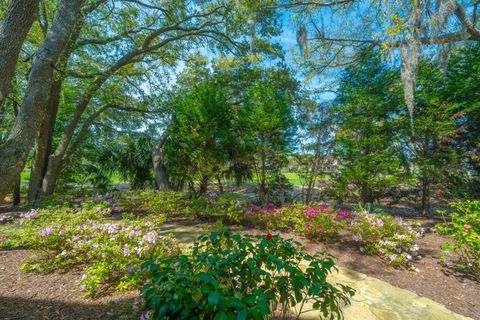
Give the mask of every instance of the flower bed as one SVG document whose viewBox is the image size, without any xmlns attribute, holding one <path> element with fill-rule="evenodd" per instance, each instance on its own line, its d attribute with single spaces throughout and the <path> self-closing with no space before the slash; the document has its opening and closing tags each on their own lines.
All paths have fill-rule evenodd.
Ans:
<svg viewBox="0 0 480 320">
<path fill-rule="evenodd" d="M 415 239 L 421 237 L 424 232 L 423 228 L 413 224 L 405 223 L 401 218 L 378 214 L 370 213 L 366 211 L 352 212 L 342 209 L 336 209 L 325 204 L 317 204 L 305 205 L 297 203 L 280 208 L 275 208 L 272 203 L 261 206 L 250 206 L 246 212 L 246 216 L 257 226 L 270 230 L 292 231 L 311 239 L 328 242 L 337 237 L 341 229 L 359 244 L 360 250 L 366 254 L 377 255 L 393 266 L 418 271 L 415 262 L 422 257 L 418 254 L 419 248 L 415 243 Z"/>
<path fill-rule="evenodd" d="M 80 284 L 87 296 L 96 296 L 109 286 L 119 290 L 123 290 L 137 286 L 141 281 L 141 276 L 135 272 L 139 264 L 149 259 L 179 254 L 179 249 L 173 236 L 160 236 L 156 230 L 158 223 L 164 220 L 161 216 L 151 217 L 152 221 L 145 219 L 137 219 L 128 223 L 114 223 L 108 219 L 109 210 L 101 206 L 91 207 L 92 203 L 87 203 L 83 206 L 75 209 L 63 208 L 57 208 L 37 210 L 33 209 L 22 215 L 19 221 L 20 230 L 10 235 L 4 246 L 13 247 L 23 246 L 34 250 L 38 253 L 22 266 L 24 270 L 50 272 L 56 270 L 64 270 L 74 268 L 81 268 L 84 272 Z"/>
</svg>

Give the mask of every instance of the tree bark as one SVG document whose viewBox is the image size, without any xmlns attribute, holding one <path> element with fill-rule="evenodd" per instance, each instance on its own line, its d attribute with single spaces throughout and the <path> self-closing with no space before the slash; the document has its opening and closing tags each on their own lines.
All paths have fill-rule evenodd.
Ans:
<svg viewBox="0 0 480 320">
<path fill-rule="evenodd" d="M 13 200 L 12 202 L 14 206 L 16 206 L 20 204 L 21 198 L 21 174 L 19 174 L 15 182 L 13 190 Z M 19 106 L 17 102 L 15 101 L 13 101 L 13 105 L 14 113 L 15 117 L 18 116 L 19 108 Z"/>
<path fill-rule="evenodd" d="M 422 204 L 421 211 L 421 215 L 423 216 L 427 216 L 429 215 L 430 207 L 430 183 L 428 177 L 423 177 L 422 180 L 422 197 L 421 206 Z"/>
<path fill-rule="evenodd" d="M 32 147 L 39 126 L 46 113 L 46 108 L 53 79 L 53 75 L 54 65 L 67 43 L 73 28 L 78 18 L 83 0 L 61 0 L 58 6 L 57 12 L 53 22 L 52 27 L 39 47 L 34 57 L 30 73 L 28 84 L 19 114 L 9 135 L 4 144 L 0 145 L 0 180 L 0 199 L 3 200 L 8 191 L 11 190 L 16 179 L 24 167 L 25 162 Z"/>
<path fill-rule="evenodd" d="M 38 9 L 39 0 L 11 0 L 0 26 L 0 107 L 4 104 L 5 99 L 12 89 L 11 81 L 14 75 L 16 64 L 24 41 L 31 27 Z"/>
<path fill-rule="evenodd" d="M 40 194 L 43 179 L 46 172 L 49 156 L 51 152 L 54 129 L 60 100 L 60 96 L 62 85 L 62 80 L 57 80 L 53 82 L 47 107 L 47 115 L 41 125 L 36 137 L 35 150 L 31 171 L 29 183 L 28 196 L 28 201 L 35 201 Z"/>
<path fill-rule="evenodd" d="M 223 185 L 221 180 L 221 176 L 220 175 L 216 175 L 217 183 L 219 190 L 220 193 L 223 193 L 224 191 Z"/>
<path fill-rule="evenodd" d="M 159 191 L 170 191 L 170 185 L 168 179 L 168 177 L 164 163 L 164 145 L 166 141 L 167 137 L 167 131 L 166 129 L 155 146 L 152 153 L 152 159 L 153 167 L 155 175 L 155 180 Z"/>
<path fill-rule="evenodd" d="M 210 180 L 209 176 L 205 175 L 203 175 L 200 180 L 199 193 L 199 195 L 205 195 L 207 193 L 208 189 L 209 180 Z"/>
</svg>

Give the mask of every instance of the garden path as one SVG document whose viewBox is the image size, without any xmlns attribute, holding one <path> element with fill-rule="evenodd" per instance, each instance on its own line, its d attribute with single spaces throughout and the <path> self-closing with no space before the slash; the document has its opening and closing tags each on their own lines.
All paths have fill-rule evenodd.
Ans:
<svg viewBox="0 0 480 320">
<path fill-rule="evenodd" d="M 357 293 L 353 296 L 351 305 L 343 307 L 344 315 L 346 320 L 461 320 L 472 319 L 455 313 L 449 310 L 444 306 L 428 298 L 422 297 L 411 291 L 393 286 L 386 282 L 346 268 L 339 267 L 339 272 L 329 276 L 329 281 L 349 285 L 355 289 Z M 202 231 L 201 225 L 193 225 L 189 226 L 171 223 L 172 224 L 163 224 L 160 228 L 160 232 L 166 234 L 171 232 L 175 235 L 179 243 L 187 244 L 193 242 Z M 301 319 L 319 319 L 319 312 L 314 310 L 307 303 L 303 309 Z"/>
</svg>

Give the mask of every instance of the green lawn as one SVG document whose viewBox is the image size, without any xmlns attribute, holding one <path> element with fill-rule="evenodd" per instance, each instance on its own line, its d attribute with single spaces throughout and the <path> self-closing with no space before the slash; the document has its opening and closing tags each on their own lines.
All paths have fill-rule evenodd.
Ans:
<svg viewBox="0 0 480 320">
<path fill-rule="evenodd" d="M 291 184 L 296 185 L 301 185 L 302 183 L 302 182 L 299 176 L 296 172 L 283 172 L 282 174 L 286 177 Z M 324 181 L 331 180 L 331 176 L 327 175 L 326 175 L 319 179 L 320 180 Z"/>
</svg>

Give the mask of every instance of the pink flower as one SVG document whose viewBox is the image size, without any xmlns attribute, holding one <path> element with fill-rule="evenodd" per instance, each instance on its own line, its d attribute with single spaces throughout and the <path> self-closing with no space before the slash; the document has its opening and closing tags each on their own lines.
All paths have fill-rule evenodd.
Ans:
<svg viewBox="0 0 480 320">
<path fill-rule="evenodd" d="M 41 231 L 41 234 L 45 236 L 51 234 L 53 231 L 53 227 L 51 226 L 49 227 L 48 227 Z"/>
<path fill-rule="evenodd" d="M 349 215 L 348 211 L 346 210 L 341 210 L 337 213 L 339 217 L 343 218 L 347 218 Z"/>
<path fill-rule="evenodd" d="M 311 224 L 306 222 L 305 221 L 304 225 L 306 228 L 310 228 L 311 226 Z"/>
<path fill-rule="evenodd" d="M 472 228 L 471 227 L 471 226 L 467 224 L 466 224 L 462 227 L 467 230 Z"/>
<path fill-rule="evenodd" d="M 328 205 L 326 204 L 322 204 L 320 207 L 324 212 L 328 210 Z"/>
</svg>

